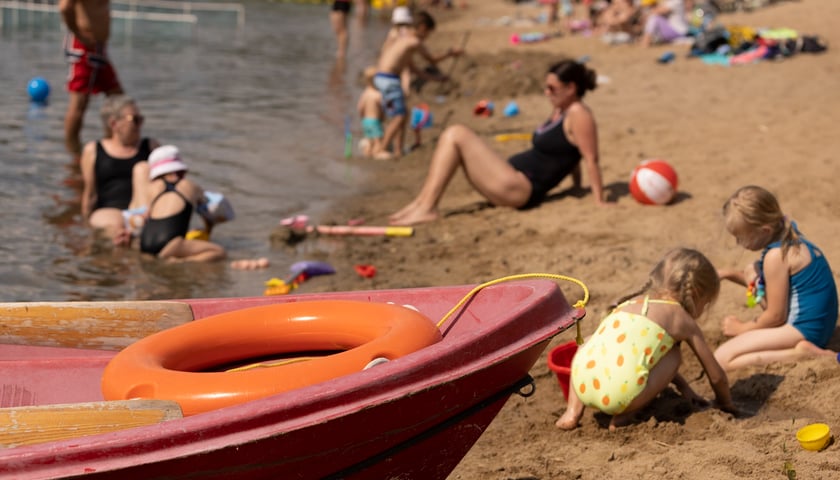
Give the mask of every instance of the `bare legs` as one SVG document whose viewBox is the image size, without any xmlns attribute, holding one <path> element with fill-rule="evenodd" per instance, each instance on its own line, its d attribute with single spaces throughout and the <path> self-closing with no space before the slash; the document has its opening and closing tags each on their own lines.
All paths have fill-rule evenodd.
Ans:
<svg viewBox="0 0 840 480">
<path fill-rule="evenodd" d="M 495 205 L 518 207 L 526 203 L 531 193 L 531 184 L 525 175 L 515 169 L 470 129 L 461 125 L 454 125 L 449 127 L 442 133 L 432 157 L 428 174 L 418 195 L 407 205 L 389 217 L 390 224 L 409 225 L 432 221 L 439 217 L 438 204 L 446 188 L 460 166 L 463 170 L 468 180 L 477 191 Z"/>
<path fill-rule="evenodd" d="M 790 325 L 786 324 L 779 327 L 750 330 L 730 339 L 719 347 L 715 352 L 715 357 L 723 368 L 728 371 L 752 365 L 762 365 L 778 362 L 793 361 L 803 358 L 824 356 L 829 357 L 836 357 L 836 352 L 821 348 L 806 340 L 798 330 Z"/>
<path fill-rule="evenodd" d="M 347 14 L 340 11 L 330 11 L 330 19 L 331 25 L 336 36 L 337 45 L 336 58 L 345 58 L 347 49 L 348 41 Z"/>
<path fill-rule="evenodd" d="M 401 156 L 401 152 L 406 122 L 406 114 L 393 116 L 386 127 L 379 149 L 373 152 L 374 158 L 382 160 L 390 159 L 392 156 L 386 149 L 396 138 L 398 141 L 395 150 L 395 156 Z"/>
<path fill-rule="evenodd" d="M 67 111 L 66 112 L 64 121 L 65 141 L 66 150 L 73 156 L 74 161 L 78 161 L 81 155 L 82 147 L 80 137 L 83 121 L 84 114 L 88 105 L 90 96 L 82 93 L 70 92 Z"/>
<path fill-rule="evenodd" d="M 649 403 L 673 381 L 678 377 L 677 373 L 681 363 L 681 356 L 679 347 L 674 347 L 663 357 L 659 361 L 649 373 L 647 384 L 640 394 L 632 401 L 622 413 L 614 416 L 611 420 L 609 428 L 612 432 L 618 427 L 626 425 L 631 419 L 633 413 L 639 410 Z M 566 411 L 557 421 L 555 425 L 559 428 L 565 430 L 576 429 L 584 411 L 584 406 L 575 393 L 572 384 Z M 685 395 L 693 394 L 690 387 L 686 390 L 687 385 L 680 376 L 677 388 Z"/>
</svg>

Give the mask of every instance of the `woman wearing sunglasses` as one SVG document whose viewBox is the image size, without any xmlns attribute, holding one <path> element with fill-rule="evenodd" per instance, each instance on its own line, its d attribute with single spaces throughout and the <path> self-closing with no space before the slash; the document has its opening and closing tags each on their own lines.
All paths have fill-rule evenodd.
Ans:
<svg viewBox="0 0 840 480">
<path fill-rule="evenodd" d="M 149 204 L 141 195 L 133 197 L 133 191 L 148 182 L 148 166 L 146 162 L 151 151 L 160 145 L 156 140 L 141 137 L 140 130 L 144 119 L 133 98 L 123 95 L 117 95 L 106 98 L 101 109 L 101 117 L 104 129 L 104 139 L 87 143 L 83 149 L 80 164 L 83 180 L 83 189 L 81 201 L 81 212 L 83 217 L 92 228 L 99 230 L 119 244 L 125 243 L 123 210 L 136 208 Z"/>
<path fill-rule="evenodd" d="M 605 205 L 599 159 L 596 122 L 591 111 L 582 101 L 586 92 L 596 88 L 596 75 L 594 71 L 573 60 L 563 60 L 550 67 L 545 78 L 544 92 L 552 108 L 550 116 L 533 134 L 532 147 L 507 159 L 491 149 L 473 130 L 461 125 L 449 126 L 441 135 L 431 160 L 429 172 L 419 194 L 406 206 L 389 217 L 389 223 L 397 225 L 411 225 L 435 220 L 439 217 L 438 204 L 450 180 L 458 168 L 462 167 L 471 185 L 493 205 L 506 206 L 522 209 L 536 207 L 545 199 L 547 193 L 571 173 L 574 189 L 581 188 L 580 164 L 583 159 L 596 204 Z"/>
</svg>

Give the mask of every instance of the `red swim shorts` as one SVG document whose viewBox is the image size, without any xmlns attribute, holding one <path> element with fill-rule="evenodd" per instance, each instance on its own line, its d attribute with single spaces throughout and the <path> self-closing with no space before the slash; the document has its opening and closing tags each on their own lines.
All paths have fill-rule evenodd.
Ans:
<svg viewBox="0 0 840 480">
<path fill-rule="evenodd" d="M 106 56 L 104 46 L 91 47 L 84 44 L 73 36 L 72 43 L 68 46 L 65 42 L 65 55 L 69 64 L 69 71 L 67 85 L 68 91 L 80 93 L 95 94 L 103 92 L 107 93 L 122 90 L 115 70 Z"/>
</svg>

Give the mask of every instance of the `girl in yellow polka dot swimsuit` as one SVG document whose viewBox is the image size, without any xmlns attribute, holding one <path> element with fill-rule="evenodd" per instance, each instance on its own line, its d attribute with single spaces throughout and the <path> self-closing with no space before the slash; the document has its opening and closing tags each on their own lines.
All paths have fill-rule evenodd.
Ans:
<svg viewBox="0 0 840 480">
<path fill-rule="evenodd" d="M 562 429 L 576 428 L 586 405 L 613 416 L 610 430 L 627 422 L 628 415 L 644 407 L 672 382 L 687 399 L 703 404 L 707 402 L 695 393 L 678 371 L 681 361 L 680 342 L 685 341 L 696 354 L 706 373 L 716 396 L 716 404 L 723 410 L 734 412 L 727 378 L 706 342 L 696 320 L 717 296 L 720 287 L 717 271 L 705 256 L 695 250 L 677 249 L 668 253 L 654 268 L 647 283 L 640 291 L 625 298 L 601 323 L 589 339 L 578 350 L 572 362 L 570 386 L 576 395 L 569 395 L 567 410 L 556 423 Z"/>
</svg>

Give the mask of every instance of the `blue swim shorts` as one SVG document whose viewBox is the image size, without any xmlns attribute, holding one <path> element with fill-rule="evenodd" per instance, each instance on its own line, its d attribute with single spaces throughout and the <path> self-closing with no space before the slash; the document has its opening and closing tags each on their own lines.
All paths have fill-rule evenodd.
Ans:
<svg viewBox="0 0 840 480">
<path fill-rule="evenodd" d="M 364 137 L 368 138 L 377 139 L 382 138 L 384 135 L 382 123 L 378 118 L 364 118 L 361 120 L 361 124 L 363 131 Z"/>
<path fill-rule="evenodd" d="M 400 77 L 394 74 L 386 73 L 376 73 L 373 79 L 374 86 L 381 92 L 383 105 L 385 112 L 388 117 L 392 117 L 400 115 L 406 115 L 407 111 L 405 103 L 405 99 L 400 80 Z"/>
</svg>

